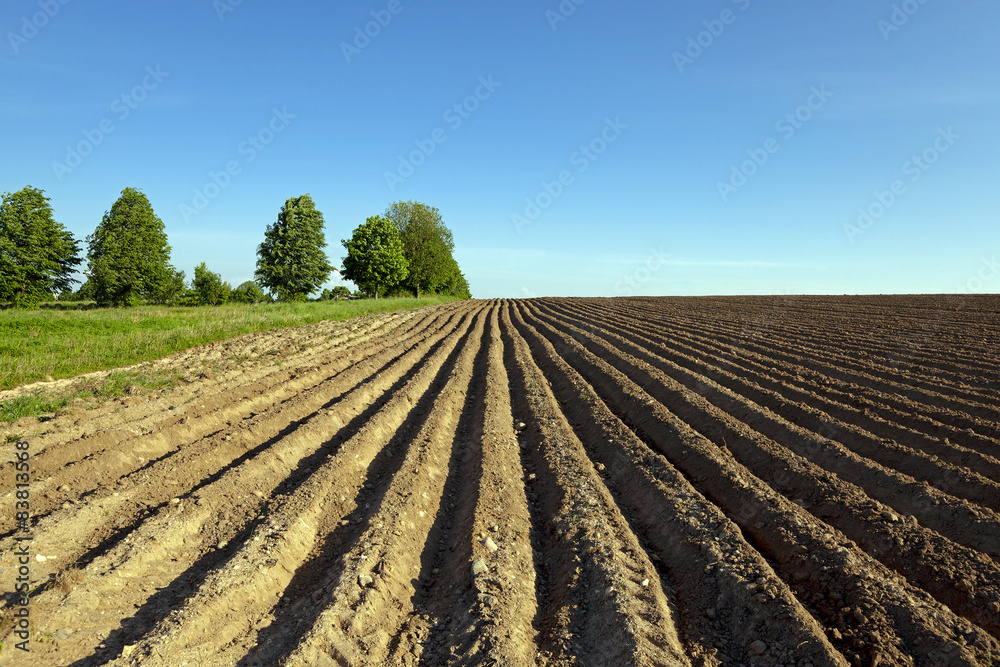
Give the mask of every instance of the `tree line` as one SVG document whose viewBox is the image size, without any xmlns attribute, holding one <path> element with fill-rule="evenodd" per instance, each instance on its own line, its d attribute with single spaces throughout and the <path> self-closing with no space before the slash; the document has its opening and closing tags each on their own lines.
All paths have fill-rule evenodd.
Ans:
<svg viewBox="0 0 1000 667">
<path fill-rule="evenodd" d="M 330 263 L 325 251 L 324 217 L 308 194 L 286 200 L 273 224 L 269 225 L 258 248 L 254 279 L 234 288 L 201 262 L 188 285 L 184 272 L 170 265 L 170 247 L 163 223 L 141 190 L 126 187 L 86 241 L 86 249 L 55 217 L 49 200 L 41 189 L 28 186 L 16 193 L 4 193 L 0 202 L 0 300 L 21 308 L 34 308 L 54 298 L 95 301 L 100 305 L 126 307 L 143 303 L 173 305 L 218 305 L 228 302 L 305 301 L 321 287 L 335 270 L 358 286 L 358 295 L 367 297 L 419 295 L 432 292 L 471 299 L 469 286 L 453 255 L 454 239 L 437 209 L 415 201 L 391 203 L 383 215 L 370 217 L 341 242 L 347 254 L 339 271 Z M 322 290 L 320 300 L 351 295 L 345 286 Z M 84 258 L 87 262 L 82 286 L 74 292 L 72 288 Z"/>
</svg>

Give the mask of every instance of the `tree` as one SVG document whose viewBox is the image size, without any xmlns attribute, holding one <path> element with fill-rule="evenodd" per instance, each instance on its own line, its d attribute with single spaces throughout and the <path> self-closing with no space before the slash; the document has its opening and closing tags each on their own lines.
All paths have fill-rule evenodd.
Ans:
<svg viewBox="0 0 1000 667">
<path fill-rule="evenodd" d="M 80 282 L 72 278 L 76 266 L 81 263 L 79 244 L 70 232 L 53 219 L 52 209 L 42 190 L 28 186 L 15 193 L 4 193 L 0 202 L 0 301 L 12 301 L 16 307 L 33 308 L 56 293 L 70 291 L 72 283 Z"/>
<path fill-rule="evenodd" d="M 255 304 L 267 301 L 267 298 L 261 289 L 259 285 L 252 281 L 246 281 L 231 292 L 230 301 L 238 303 L 250 303 Z"/>
<path fill-rule="evenodd" d="M 222 305 L 227 302 L 232 291 L 231 284 L 222 281 L 220 274 L 209 271 L 206 264 L 203 262 L 195 268 L 195 275 L 192 287 L 202 305 Z"/>
<path fill-rule="evenodd" d="M 439 290 L 449 276 L 454 243 L 452 233 L 444 224 L 439 209 L 414 201 L 399 201 L 390 205 L 385 214 L 393 222 L 399 231 L 404 245 L 404 254 L 409 264 L 409 274 L 401 286 L 408 288 L 419 298 L 422 291 L 426 292 Z"/>
<path fill-rule="evenodd" d="M 283 300 L 303 301 L 326 281 L 333 267 L 329 262 L 325 253 L 324 220 L 321 212 L 316 209 L 310 194 L 295 198 L 287 199 L 276 222 L 268 227 L 264 241 L 257 249 L 258 262 L 255 277 L 259 283 Z"/>
<path fill-rule="evenodd" d="M 94 298 L 100 305 L 135 306 L 143 300 L 156 303 L 165 303 L 176 282 L 177 271 L 169 264 L 170 249 L 162 220 L 155 214 L 147 197 L 138 189 L 126 188 L 98 226 L 93 234 L 87 237 L 88 247 L 89 275 L 94 287 Z"/>
<path fill-rule="evenodd" d="M 450 257 L 448 264 L 445 278 L 439 289 L 442 293 L 463 299 L 471 299 L 471 292 L 468 283 L 457 262 L 453 257 Z"/>
<path fill-rule="evenodd" d="M 324 289 L 320 296 L 319 300 L 323 301 L 328 300 L 333 300 L 344 299 L 350 297 L 350 290 L 345 286 L 339 285 L 331 289 Z"/>
<path fill-rule="evenodd" d="M 159 301 L 167 305 L 178 305 L 186 296 L 188 291 L 186 287 L 185 274 L 184 270 L 179 270 L 171 269 L 168 279 L 162 291 L 161 297 Z"/>
<path fill-rule="evenodd" d="M 380 216 L 368 217 L 366 222 L 355 229 L 350 240 L 341 240 L 348 253 L 343 262 L 344 266 L 341 273 L 344 278 L 353 282 L 376 299 L 390 287 L 405 280 L 408 273 L 408 263 L 403 253 L 403 243 L 397 228 L 389 218 Z"/>
</svg>

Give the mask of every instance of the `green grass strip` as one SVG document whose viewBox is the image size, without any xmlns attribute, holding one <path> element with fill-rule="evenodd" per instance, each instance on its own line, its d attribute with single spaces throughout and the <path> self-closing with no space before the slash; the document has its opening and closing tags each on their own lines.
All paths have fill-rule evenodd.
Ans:
<svg viewBox="0 0 1000 667">
<path fill-rule="evenodd" d="M 0 390 L 41 380 L 47 375 L 55 379 L 66 378 L 93 371 L 111 369 L 160 358 L 195 346 L 256 332 L 309 324 L 325 320 L 340 320 L 376 313 L 417 308 L 453 300 L 444 296 L 419 299 L 346 300 L 302 303 L 237 304 L 214 307 L 141 307 L 126 309 L 73 309 L 7 310 L 0 312 Z M 3 404 L 1 420 L 21 409 Z M 31 414 L 54 410 L 39 410 Z"/>
</svg>

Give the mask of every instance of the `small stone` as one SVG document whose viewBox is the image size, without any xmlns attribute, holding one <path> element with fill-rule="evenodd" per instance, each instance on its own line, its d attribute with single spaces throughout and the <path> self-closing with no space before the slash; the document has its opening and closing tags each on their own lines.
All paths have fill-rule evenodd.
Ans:
<svg viewBox="0 0 1000 667">
<path fill-rule="evenodd" d="M 499 528 L 499 526 L 498 525 L 494 525 L 491 527 L 491 531 L 494 532 L 498 532 Z"/>
<path fill-rule="evenodd" d="M 715 619 L 717 614 L 715 609 L 711 607 L 710 607 L 705 610 L 705 616 L 709 618 L 714 620 Z"/>
<path fill-rule="evenodd" d="M 522 430 L 526 428 L 526 424 L 523 422 L 518 422 L 516 426 L 517 430 Z"/>
<path fill-rule="evenodd" d="M 120 517 L 115 520 L 116 525 L 120 525 L 124 524 L 125 520 L 124 518 Z"/>
<path fill-rule="evenodd" d="M 175 506 L 180 504 L 180 499 L 175 497 L 170 500 L 170 504 Z"/>
<path fill-rule="evenodd" d="M 836 641 L 838 641 L 842 640 L 842 635 L 838 628 L 833 628 L 830 632 L 830 636 Z"/>
<path fill-rule="evenodd" d="M 217 549 L 222 549 L 226 547 L 228 543 L 227 541 L 220 541 L 217 545 Z"/>
<path fill-rule="evenodd" d="M 494 541 L 488 536 L 482 543 L 490 552 L 496 552 L 498 549 L 498 547 Z"/>
<path fill-rule="evenodd" d="M 57 488 L 58 493 L 59 492 L 68 492 L 72 489 L 66 485 L 62 485 Z"/>
<path fill-rule="evenodd" d="M 529 482 L 534 481 L 535 481 L 536 477 L 536 474 L 532 473 L 528 475 L 528 478 L 527 478 Z"/>
<path fill-rule="evenodd" d="M 863 624 L 867 622 L 866 616 L 862 613 L 860 609 L 855 608 L 852 613 L 855 619 L 858 623 Z"/>
<path fill-rule="evenodd" d="M 37 561 L 41 563 L 42 562 L 46 562 L 47 558 L 44 556 L 39 554 L 35 556 L 36 560 Z"/>
<path fill-rule="evenodd" d="M 358 575 L 358 580 L 359 586 L 363 588 L 369 586 L 373 583 L 373 578 L 369 574 L 363 573 Z"/>
<path fill-rule="evenodd" d="M 605 470 L 605 465 L 602 463 L 597 463 L 595 466 L 595 467 L 598 471 L 602 471 Z"/>
<path fill-rule="evenodd" d="M 762 655 L 768 648 L 766 643 L 760 640 L 756 640 L 751 644 L 750 649 L 751 653 L 755 655 Z"/>
<path fill-rule="evenodd" d="M 641 586 L 645 588 L 649 586 L 650 581 L 648 578 L 644 578 L 640 583 Z"/>
<path fill-rule="evenodd" d="M 68 639 L 70 635 L 72 635 L 74 631 L 71 627 L 66 627 L 58 630 L 56 634 L 60 640 L 64 640 Z"/>
<path fill-rule="evenodd" d="M 72 507 L 72 503 L 71 503 L 67 501 L 62 504 L 61 508 L 65 510 L 66 509 L 68 509 Z"/>
<path fill-rule="evenodd" d="M 477 559 L 472 565 L 472 571 L 474 575 L 482 574 L 488 572 L 488 567 L 483 559 Z"/>
</svg>

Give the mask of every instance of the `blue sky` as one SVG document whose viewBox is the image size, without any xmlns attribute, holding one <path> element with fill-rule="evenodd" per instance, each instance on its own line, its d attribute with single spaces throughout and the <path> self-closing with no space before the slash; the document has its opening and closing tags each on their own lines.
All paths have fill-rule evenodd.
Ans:
<svg viewBox="0 0 1000 667">
<path fill-rule="evenodd" d="M 439 208 L 456 241 L 456 254 L 476 297 L 835 293 L 1000 292 L 1000 122 L 1000 5 L 986 0 L 806 0 L 727 0 L 648 3 L 589 0 L 434 3 L 424 0 L 383 0 L 358 2 L 198 0 L 167 2 L 7 0 L 0 11 L 0 190 L 13 191 L 30 184 L 47 191 L 58 219 L 82 240 L 127 186 L 143 189 L 168 230 L 173 264 L 190 275 L 202 260 L 234 285 L 253 276 L 256 247 L 286 198 L 310 193 L 325 216 L 329 256 L 338 267 L 352 229 L 396 200 L 417 200 Z"/>
</svg>

